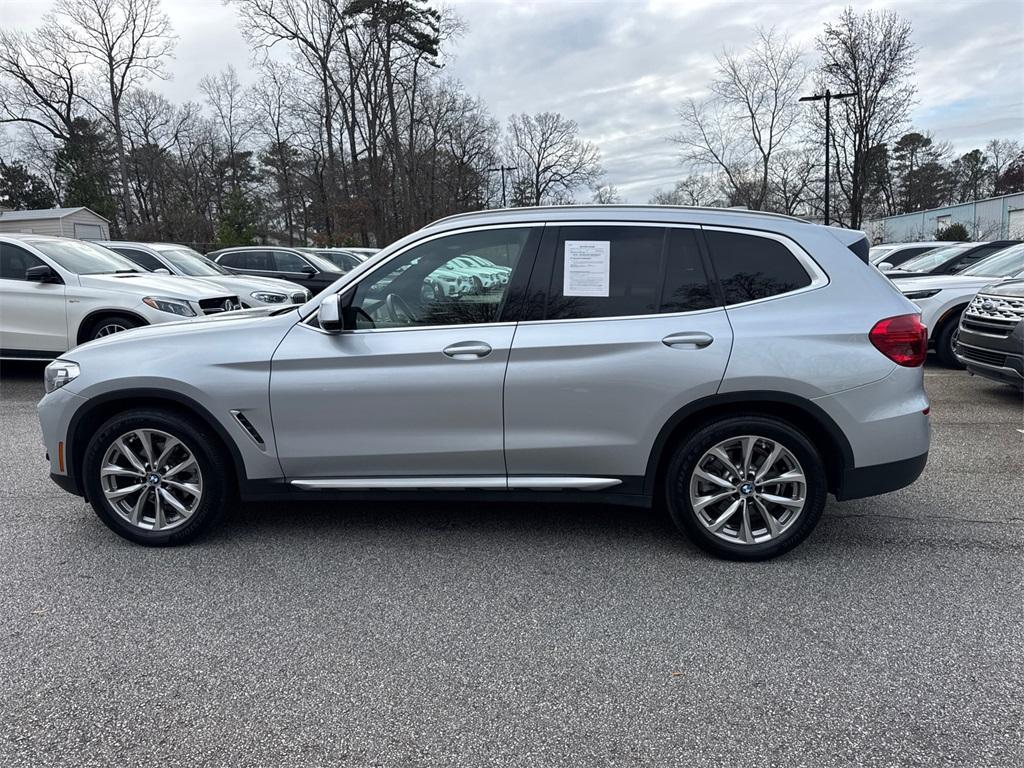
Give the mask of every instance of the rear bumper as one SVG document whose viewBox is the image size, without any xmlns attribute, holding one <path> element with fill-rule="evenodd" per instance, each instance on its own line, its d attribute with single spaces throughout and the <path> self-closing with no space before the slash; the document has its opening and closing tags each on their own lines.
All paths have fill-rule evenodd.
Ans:
<svg viewBox="0 0 1024 768">
<path fill-rule="evenodd" d="M 840 485 L 835 492 L 836 499 L 842 501 L 878 495 L 894 491 L 912 484 L 923 472 L 928 456 L 928 452 L 913 458 L 860 468 L 846 469 L 843 473 Z"/>
</svg>

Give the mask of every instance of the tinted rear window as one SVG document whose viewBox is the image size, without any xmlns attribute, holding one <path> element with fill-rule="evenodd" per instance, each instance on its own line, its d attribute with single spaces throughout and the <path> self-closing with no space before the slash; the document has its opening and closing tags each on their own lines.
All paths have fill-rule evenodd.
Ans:
<svg viewBox="0 0 1024 768">
<path fill-rule="evenodd" d="M 739 233 L 710 230 L 704 231 L 714 269 L 722 287 L 726 304 L 736 304 L 790 292 L 810 285 L 811 277 L 789 249 L 780 242 L 764 237 Z"/>
<path fill-rule="evenodd" d="M 270 255 L 269 251 L 242 251 L 224 254 L 217 262 L 223 265 L 232 268 L 259 271 L 273 271 Z"/>
</svg>

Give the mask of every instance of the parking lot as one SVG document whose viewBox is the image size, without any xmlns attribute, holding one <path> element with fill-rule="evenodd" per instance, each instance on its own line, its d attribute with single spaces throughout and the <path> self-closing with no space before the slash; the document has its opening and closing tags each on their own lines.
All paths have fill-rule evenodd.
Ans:
<svg viewBox="0 0 1024 768">
<path fill-rule="evenodd" d="M 829 506 L 819 528 L 804 545 L 777 561 L 746 565 L 711 559 L 685 541 L 657 513 L 617 507 L 458 504 L 261 505 L 236 510 L 216 533 L 189 547 L 161 550 L 135 547 L 107 530 L 86 505 L 49 482 L 34 407 L 41 394 L 41 366 L 11 363 L 0 380 L 2 514 L 0 518 L 0 663 L 0 765 L 69 765 L 642 765 L 1012 765 L 1024 761 L 1024 423 L 1019 395 L 1013 389 L 931 365 L 926 370 L 934 430 L 930 462 L 917 484 L 887 496 Z"/>
</svg>

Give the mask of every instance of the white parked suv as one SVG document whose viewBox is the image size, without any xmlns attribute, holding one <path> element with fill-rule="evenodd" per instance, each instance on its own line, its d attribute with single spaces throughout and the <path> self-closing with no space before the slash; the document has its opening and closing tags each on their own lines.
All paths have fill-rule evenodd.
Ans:
<svg viewBox="0 0 1024 768">
<path fill-rule="evenodd" d="M 166 270 L 169 274 L 201 279 L 238 295 L 243 308 L 305 303 L 310 297 L 310 292 L 298 284 L 282 279 L 254 276 L 236 275 L 190 248 L 179 244 L 114 241 L 96 241 L 103 246 L 120 254 L 147 271 Z"/>
<path fill-rule="evenodd" d="M 955 354 L 957 331 L 963 312 L 974 297 L 984 287 L 1010 279 L 1024 277 L 1024 243 L 1001 250 L 960 273 L 892 280 L 899 290 L 920 308 L 923 323 L 928 328 L 929 342 L 943 363 L 951 367 L 962 367 Z"/>
<path fill-rule="evenodd" d="M 52 359 L 60 353 L 87 341 L 131 328 L 240 309 L 238 297 L 224 289 L 202 281 L 147 273 L 123 257 L 101 246 L 79 240 L 30 234 L 0 234 L 0 357 L 10 359 Z"/>
</svg>

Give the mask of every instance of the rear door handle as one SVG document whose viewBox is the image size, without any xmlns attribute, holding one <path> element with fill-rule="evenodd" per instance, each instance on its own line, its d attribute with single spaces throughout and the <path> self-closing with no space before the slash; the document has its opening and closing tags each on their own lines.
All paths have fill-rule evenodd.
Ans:
<svg viewBox="0 0 1024 768">
<path fill-rule="evenodd" d="M 492 347 L 484 342 L 476 341 L 466 341 L 453 344 L 443 349 L 443 353 L 451 358 L 464 360 L 481 358 L 485 357 L 492 351 Z"/>
<path fill-rule="evenodd" d="M 699 349 L 709 346 L 714 340 L 710 334 L 703 332 L 679 332 L 664 337 L 662 341 L 667 346 L 680 349 Z"/>
</svg>

